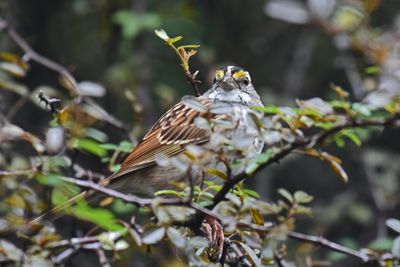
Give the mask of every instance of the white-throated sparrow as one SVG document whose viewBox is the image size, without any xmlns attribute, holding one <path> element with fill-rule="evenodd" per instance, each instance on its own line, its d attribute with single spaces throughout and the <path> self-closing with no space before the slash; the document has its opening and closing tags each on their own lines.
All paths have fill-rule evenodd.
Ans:
<svg viewBox="0 0 400 267">
<path fill-rule="evenodd" d="M 260 98 L 253 86 L 248 72 L 239 67 L 229 66 L 216 70 L 213 86 L 202 95 L 195 99 L 198 103 L 191 104 L 184 99 L 170 109 L 163 115 L 122 163 L 121 169 L 108 178 L 112 188 L 123 192 L 151 196 L 156 192 L 170 186 L 172 181 L 176 182 L 184 180 L 186 173 L 172 164 L 161 166 L 157 163 L 157 157 L 161 155 L 169 157 L 176 156 L 181 158 L 186 145 L 192 144 L 209 149 L 215 148 L 216 144 L 212 134 L 223 137 L 228 140 L 239 139 L 249 140 L 242 156 L 246 158 L 251 158 L 259 155 L 262 149 L 263 143 L 258 137 L 258 133 L 251 116 L 262 116 L 249 108 L 253 106 L 263 106 Z M 222 120 L 230 122 L 231 127 L 201 127 L 197 121 L 200 118 L 211 120 Z M 221 164 L 212 159 L 202 163 L 207 167 L 221 168 Z M 194 168 L 192 176 L 197 183 L 201 175 L 198 169 Z M 228 156 L 228 161 L 234 161 L 234 156 Z M 240 168 L 233 171 L 239 172 Z"/>
</svg>

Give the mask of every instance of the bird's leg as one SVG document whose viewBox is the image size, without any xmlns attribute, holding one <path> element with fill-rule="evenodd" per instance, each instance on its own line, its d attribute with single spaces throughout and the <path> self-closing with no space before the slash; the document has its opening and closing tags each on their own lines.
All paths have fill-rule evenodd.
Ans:
<svg viewBox="0 0 400 267">
<path fill-rule="evenodd" d="M 210 248 L 215 249 L 216 247 L 217 251 L 214 253 L 212 253 L 212 256 L 216 255 L 217 256 L 216 260 L 217 262 L 220 258 L 223 252 L 224 244 L 224 234 L 223 229 L 221 225 L 216 218 L 210 216 L 206 216 L 204 220 L 200 229 L 203 232 L 207 239 L 210 244 Z"/>
</svg>

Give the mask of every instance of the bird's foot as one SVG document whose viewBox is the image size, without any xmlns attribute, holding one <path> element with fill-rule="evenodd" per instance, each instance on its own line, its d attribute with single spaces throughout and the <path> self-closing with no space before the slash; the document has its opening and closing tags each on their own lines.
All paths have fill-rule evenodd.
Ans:
<svg viewBox="0 0 400 267">
<path fill-rule="evenodd" d="M 222 255 L 224 247 L 224 234 L 223 229 L 221 225 L 218 221 L 218 220 L 213 217 L 209 216 L 206 216 L 204 220 L 200 229 L 203 232 L 207 239 L 210 245 L 209 254 L 212 259 L 216 261 L 219 261 Z"/>
</svg>

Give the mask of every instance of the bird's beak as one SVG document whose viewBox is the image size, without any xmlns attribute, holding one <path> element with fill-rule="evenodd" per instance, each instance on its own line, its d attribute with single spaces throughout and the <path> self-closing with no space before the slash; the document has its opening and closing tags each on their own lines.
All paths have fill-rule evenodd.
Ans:
<svg viewBox="0 0 400 267">
<path fill-rule="evenodd" d="M 228 76 L 227 74 L 222 80 L 218 81 L 219 86 L 226 91 L 230 91 L 238 87 L 237 83 L 235 81 L 232 76 Z"/>
</svg>

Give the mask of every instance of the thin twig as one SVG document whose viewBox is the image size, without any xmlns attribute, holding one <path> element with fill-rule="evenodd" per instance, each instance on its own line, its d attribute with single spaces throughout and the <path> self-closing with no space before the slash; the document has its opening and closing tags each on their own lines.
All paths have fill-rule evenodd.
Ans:
<svg viewBox="0 0 400 267">
<path fill-rule="evenodd" d="M 104 250 L 101 247 L 95 250 L 99 258 L 99 262 L 102 267 L 111 267 L 111 265 L 105 254 Z"/>
<path fill-rule="evenodd" d="M 194 92 L 196 96 L 200 96 L 201 94 L 199 90 L 197 85 L 202 82 L 199 80 L 197 80 L 198 71 L 196 71 L 193 73 L 189 72 L 191 71 L 186 71 L 185 74 L 187 80 L 191 86 L 194 91 Z"/>
<path fill-rule="evenodd" d="M 87 243 L 99 242 L 96 236 L 87 236 L 83 237 L 77 237 L 66 240 L 55 241 L 50 243 L 47 246 L 46 244 L 46 248 L 52 249 L 64 247 L 74 247 Z"/>
<path fill-rule="evenodd" d="M 43 56 L 38 53 L 17 33 L 13 27 L 9 25 L 7 21 L 0 17 L 0 31 L 5 32 L 8 36 L 17 46 L 23 50 L 25 54 L 22 58 L 27 62 L 32 60 L 51 70 L 52 70 L 60 74 L 63 80 L 69 89 L 70 89 L 73 96 L 79 96 L 79 87 L 75 79 L 72 75 L 68 70 L 68 69 L 61 65 Z"/>
<path fill-rule="evenodd" d="M 370 262 L 378 260 L 374 257 L 358 251 L 348 248 L 328 240 L 322 237 L 318 236 L 316 236 L 308 235 L 296 232 L 289 232 L 288 237 L 297 240 L 312 243 L 329 249 L 340 253 L 355 257 L 363 261 L 364 262 Z"/>
<path fill-rule="evenodd" d="M 107 267 L 111 266 L 105 254 L 101 243 L 96 236 L 91 236 L 87 237 L 77 237 L 66 240 L 57 241 L 49 243 L 45 248 L 54 249 L 65 247 L 69 247 L 56 256 L 52 258 L 53 262 L 57 264 L 60 264 L 65 261 L 76 253 L 79 249 L 83 249 L 95 251 L 99 257 L 99 261 L 102 267 Z"/>
<path fill-rule="evenodd" d="M 274 251 L 274 258 L 276 262 L 278 267 L 288 267 L 290 266 L 286 261 L 283 256 L 280 252 L 276 251 L 275 253 Z"/>
<path fill-rule="evenodd" d="M 10 171 L 4 170 L 0 170 L 0 176 L 16 176 L 27 175 L 31 175 L 37 171 L 33 168 L 32 169 L 24 170 L 16 170 Z"/>
</svg>

